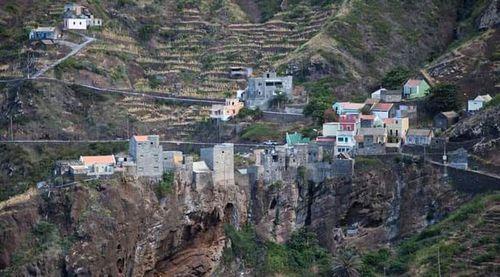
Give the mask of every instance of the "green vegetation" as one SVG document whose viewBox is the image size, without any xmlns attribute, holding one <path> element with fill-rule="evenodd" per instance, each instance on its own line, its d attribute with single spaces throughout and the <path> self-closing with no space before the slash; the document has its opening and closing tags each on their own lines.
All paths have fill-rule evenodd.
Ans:
<svg viewBox="0 0 500 277">
<path fill-rule="evenodd" d="M 405 81 L 411 76 L 411 72 L 410 71 L 406 69 L 401 67 L 398 67 L 386 73 L 382 80 L 382 86 L 387 89 L 392 90 L 401 89 Z"/>
<path fill-rule="evenodd" d="M 244 107 L 244 108 L 241 109 L 238 114 L 237 117 L 241 119 L 245 119 L 245 118 L 249 117 L 253 120 L 257 120 L 263 117 L 263 113 L 261 109 L 257 108 L 255 110 Z"/>
<path fill-rule="evenodd" d="M 224 227 L 227 236 L 231 239 L 231 248 L 226 248 L 223 255 L 223 259 L 226 264 L 235 260 L 235 258 L 240 258 L 246 267 L 254 268 L 258 274 L 263 276 L 275 273 L 280 273 L 289 276 L 329 276 L 331 257 L 327 251 L 319 246 L 318 242 L 314 233 L 301 229 L 293 233 L 289 241 L 284 245 L 277 244 L 272 242 L 261 239 L 256 233 L 254 228 L 250 225 L 246 225 L 239 231 L 229 224 Z"/>
<path fill-rule="evenodd" d="M 163 174 L 162 179 L 158 185 L 157 194 L 160 198 L 162 198 L 173 192 L 174 178 L 175 177 L 173 172 L 166 172 L 164 173 Z"/>
<path fill-rule="evenodd" d="M 55 250 L 50 254 L 54 255 L 58 251 L 57 249 L 65 250 L 71 246 L 72 242 L 71 240 L 61 240 L 59 231 L 53 223 L 41 220 L 33 228 L 23 240 L 19 249 L 12 253 L 10 266 L 0 271 L 0 275 L 5 276 L 14 276 L 15 273 L 19 271 L 20 267 L 34 261 L 45 252 Z"/>
<path fill-rule="evenodd" d="M 490 102 L 486 103 L 485 107 L 496 107 L 500 105 L 500 94 L 498 94 L 493 97 L 493 98 Z"/>
<path fill-rule="evenodd" d="M 500 201 L 500 194 L 478 196 L 451 214 L 441 222 L 427 228 L 422 232 L 403 241 L 394 250 L 382 249 L 366 253 L 362 258 L 362 276 L 398 275 L 407 275 L 411 269 L 418 269 L 422 276 L 437 276 L 439 269 L 443 276 L 455 275 L 452 273 L 463 269 L 462 260 L 467 259 L 476 266 L 481 265 L 485 266 L 483 270 L 489 271 L 486 263 L 499 255 L 499 242 L 489 237 L 480 237 L 475 244 L 471 234 L 479 237 L 483 231 L 495 233 L 495 230 L 488 230 L 492 227 L 485 227 L 482 215 L 488 206 Z M 438 252 L 440 264 L 438 266 Z"/>
<path fill-rule="evenodd" d="M 458 97 L 457 88 L 455 85 L 447 84 L 438 84 L 430 89 L 429 92 L 430 94 L 426 101 L 426 109 L 432 116 L 440 112 L 459 110 L 461 106 L 460 101 Z"/>
<path fill-rule="evenodd" d="M 72 69 L 81 70 L 85 70 L 101 75 L 106 76 L 107 73 L 105 69 L 100 68 L 95 64 L 87 60 L 82 61 L 73 57 L 70 57 L 61 63 L 57 65 L 54 69 L 54 73 L 56 77 L 56 78 L 61 79 L 64 72 L 66 72 Z"/>
<path fill-rule="evenodd" d="M 309 103 L 305 106 L 304 111 L 304 115 L 310 116 L 314 119 L 316 123 L 321 124 L 324 120 L 324 114 L 327 109 L 331 108 L 335 99 L 331 90 L 334 85 L 343 83 L 330 77 L 326 77 L 316 82 L 309 82 L 304 84 L 306 88 L 309 93 Z"/>
<path fill-rule="evenodd" d="M 270 124 L 264 123 L 255 123 L 246 128 L 242 133 L 241 138 L 247 140 L 258 142 L 264 141 L 267 140 L 276 140 L 280 138 L 281 136 L 280 132 L 276 130 L 276 127 Z"/>
</svg>

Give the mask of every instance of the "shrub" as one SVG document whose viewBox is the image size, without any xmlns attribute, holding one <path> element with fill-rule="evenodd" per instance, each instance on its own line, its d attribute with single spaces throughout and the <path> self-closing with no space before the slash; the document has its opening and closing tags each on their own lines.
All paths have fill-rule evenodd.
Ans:
<svg viewBox="0 0 500 277">
<path fill-rule="evenodd" d="M 159 184 L 158 187 L 158 194 L 160 197 L 164 197 L 169 194 L 173 192 L 174 177 L 174 173 L 170 172 L 167 172 L 163 174 L 162 179 Z"/>
<path fill-rule="evenodd" d="M 410 71 L 406 69 L 401 67 L 398 67 L 386 73 L 382 80 L 382 86 L 387 89 L 393 90 L 400 89 L 403 85 L 406 80 L 411 76 L 411 72 Z"/>
<path fill-rule="evenodd" d="M 426 108 L 430 114 L 434 115 L 440 112 L 457 110 L 460 109 L 461 105 L 458 98 L 457 89 L 456 85 L 444 84 L 439 84 L 429 90 L 430 94 L 429 98 L 426 101 Z"/>
</svg>

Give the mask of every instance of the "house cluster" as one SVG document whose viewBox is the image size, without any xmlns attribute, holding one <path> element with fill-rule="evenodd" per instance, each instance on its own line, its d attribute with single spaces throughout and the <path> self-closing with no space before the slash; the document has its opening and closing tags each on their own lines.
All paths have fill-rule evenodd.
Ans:
<svg viewBox="0 0 500 277">
<path fill-rule="evenodd" d="M 194 184 L 202 186 L 209 184 L 221 184 L 234 183 L 234 145 L 229 143 L 219 144 L 211 148 L 203 148 L 200 152 L 200 161 L 193 162 L 193 156 L 188 156 L 179 151 L 164 151 L 159 139 L 158 135 L 146 135 L 142 136 L 134 136 L 130 139 L 129 146 L 129 151 L 127 155 L 81 156 L 80 159 L 72 161 L 58 161 L 56 165 L 56 174 L 69 176 L 75 179 L 80 179 L 111 176 L 117 173 L 139 177 L 145 177 L 160 180 L 165 172 L 180 172 L 179 176 L 186 181 L 194 181 Z"/>
<path fill-rule="evenodd" d="M 371 98 L 366 99 L 365 103 L 337 102 L 333 104 L 332 109 L 337 115 L 338 121 L 324 123 L 322 136 L 317 138 L 317 141 L 327 142 L 334 145 L 334 157 L 344 152 L 353 155 L 372 155 L 383 154 L 390 149 L 396 151 L 404 144 L 426 145 L 430 143 L 434 133 L 429 129 L 410 129 L 411 122 L 415 122 L 417 118 L 417 106 L 405 104 L 402 99 L 413 99 L 424 96 L 428 93 L 429 86 L 425 80 L 417 80 L 411 79 L 406 82 L 402 90 L 389 90 L 381 88 L 371 94 Z"/>
<path fill-rule="evenodd" d="M 293 80 L 292 76 L 278 77 L 275 71 L 265 71 L 261 77 L 250 77 L 253 71 L 251 68 L 235 67 L 230 67 L 230 76 L 234 78 L 239 77 L 248 77 L 247 87 L 246 89 L 237 91 L 237 97 L 226 99 L 224 104 L 216 104 L 212 105 L 210 118 L 226 121 L 237 115 L 240 110 L 244 107 L 251 109 L 257 109 L 266 110 L 270 108 L 273 100 L 280 96 L 284 98 L 290 98 L 293 91 Z"/>
<path fill-rule="evenodd" d="M 92 12 L 85 6 L 74 3 L 69 3 L 64 6 L 63 20 L 64 19 L 63 29 L 68 30 L 86 30 L 91 27 L 101 27 L 103 22 L 101 18 L 95 18 Z"/>
<path fill-rule="evenodd" d="M 295 139 L 290 140 L 287 134 L 287 143 L 284 145 L 273 146 L 265 149 L 260 149 L 254 150 L 255 160 L 255 165 L 245 169 L 251 179 L 262 180 L 267 184 L 271 184 L 282 181 L 295 181 L 302 178 L 302 181 L 309 181 L 317 183 L 336 177 L 351 177 L 354 171 L 354 160 L 348 154 L 342 154 L 337 156 L 333 156 L 331 146 L 320 142 L 310 142 L 299 135 L 295 134 Z"/>
<path fill-rule="evenodd" d="M 69 3 L 64 5 L 63 15 L 63 19 L 62 30 L 86 30 L 92 27 L 101 27 L 103 23 L 103 20 L 99 18 L 95 18 L 92 12 L 86 7 L 82 5 L 74 3 Z M 61 38 L 62 34 L 59 27 L 50 26 L 48 27 L 41 27 L 35 28 L 30 31 L 29 37 L 30 41 L 41 41 L 47 44 L 52 43 L 56 40 Z"/>
</svg>

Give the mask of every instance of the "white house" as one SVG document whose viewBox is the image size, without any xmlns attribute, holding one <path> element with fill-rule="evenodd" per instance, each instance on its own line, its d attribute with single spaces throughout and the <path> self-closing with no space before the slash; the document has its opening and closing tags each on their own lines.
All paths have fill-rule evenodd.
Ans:
<svg viewBox="0 0 500 277">
<path fill-rule="evenodd" d="M 377 116 L 378 118 L 383 119 L 390 118 L 395 116 L 394 104 L 390 103 L 378 103 L 374 105 L 373 104 L 371 111 L 372 114 Z"/>
<path fill-rule="evenodd" d="M 86 18 L 82 18 L 73 17 L 69 18 L 64 18 L 64 29 L 67 30 L 86 30 L 88 25 L 87 23 L 87 19 Z"/>
<path fill-rule="evenodd" d="M 483 108 L 485 104 L 492 100 L 492 97 L 488 94 L 484 95 L 480 95 L 478 96 L 473 100 L 469 100 L 468 103 L 468 111 L 470 112 L 479 110 Z"/>
<path fill-rule="evenodd" d="M 339 115 L 348 115 L 353 114 L 357 115 L 360 114 L 361 110 L 365 105 L 364 103 L 341 102 L 340 102 L 335 102 L 332 107 L 335 112 Z"/>
<path fill-rule="evenodd" d="M 105 156 L 81 156 L 78 164 L 71 165 L 70 168 L 72 174 L 77 175 L 98 176 L 103 175 L 110 175 L 114 174 L 115 170 L 116 160 L 114 155 L 109 155 Z"/>
</svg>

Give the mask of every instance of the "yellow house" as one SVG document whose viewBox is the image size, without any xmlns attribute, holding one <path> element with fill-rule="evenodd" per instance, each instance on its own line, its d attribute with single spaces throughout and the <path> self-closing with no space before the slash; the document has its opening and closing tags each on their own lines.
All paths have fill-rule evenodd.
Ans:
<svg viewBox="0 0 500 277">
<path fill-rule="evenodd" d="M 384 124 L 384 129 L 386 127 L 389 140 L 389 141 L 393 140 L 393 142 L 398 142 L 401 140 L 405 141 L 406 134 L 409 128 L 409 121 L 408 117 L 404 117 L 402 118 L 387 118 L 383 120 Z"/>
</svg>

